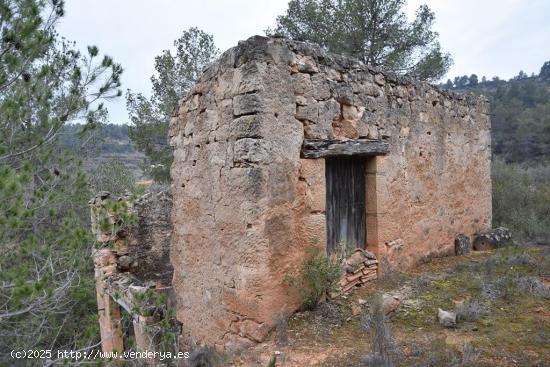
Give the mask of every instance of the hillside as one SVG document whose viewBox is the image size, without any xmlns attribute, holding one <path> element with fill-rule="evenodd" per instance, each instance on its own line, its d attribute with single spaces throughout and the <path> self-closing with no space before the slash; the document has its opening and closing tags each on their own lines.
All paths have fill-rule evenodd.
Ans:
<svg viewBox="0 0 550 367">
<path fill-rule="evenodd" d="M 80 124 L 72 124 L 64 126 L 60 141 L 64 146 L 82 158 L 88 171 L 93 171 L 97 169 L 99 165 L 107 162 L 114 161 L 119 162 L 132 172 L 136 178 L 142 178 L 143 174 L 142 169 L 145 157 L 142 153 L 137 151 L 134 145 L 129 138 L 127 125 L 106 124 L 100 125 L 91 131 L 84 131 L 84 125 Z"/>
<path fill-rule="evenodd" d="M 476 75 L 456 77 L 453 82 L 449 80 L 440 87 L 458 92 L 472 92 L 486 95 L 490 100 L 492 124 L 493 153 L 509 162 L 533 164 L 546 162 L 550 156 L 550 62 L 546 62 L 542 67 L 540 73 L 529 77 L 524 72 L 520 72 L 517 76 L 508 81 L 502 80 L 495 76 L 492 80 L 486 80 L 485 76 L 479 83 Z"/>
</svg>

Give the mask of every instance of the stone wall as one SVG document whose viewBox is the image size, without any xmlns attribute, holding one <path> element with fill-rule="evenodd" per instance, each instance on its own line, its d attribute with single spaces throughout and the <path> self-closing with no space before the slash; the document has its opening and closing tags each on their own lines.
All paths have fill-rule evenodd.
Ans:
<svg viewBox="0 0 550 367">
<path fill-rule="evenodd" d="M 172 229 L 171 220 L 172 198 L 169 192 L 163 191 L 159 192 L 149 192 L 142 196 L 133 200 L 127 197 L 118 197 L 107 192 L 98 193 L 90 202 L 92 225 L 92 230 L 100 246 L 109 248 L 117 253 L 116 264 L 118 271 L 128 273 L 141 282 L 147 282 L 156 287 L 170 287 L 172 282 L 172 268 L 169 257 Z M 107 219 L 108 223 L 102 225 L 101 221 Z M 113 211 L 113 204 L 120 204 Z"/>
<path fill-rule="evenodd" d="M 174 229 L 171 250 L 178 319 L 182 322 L 185 340 L 228 348 L 246 346 L 263 340 L 279 315 L 292 313 L 299 305 L 298 294 L 283 283 L 284 275 L 299 266 L 309 245 L 325 246 L 325 164 L 323 159 L 300 159 L 303 139 L 381 139 L 390 143 L 390 154 L 367 160 L 367 243 L 370 250 L 396 267 L 408 267 L 427 257 L 449 253 L 454 250 L 454 237 L 459 233 L 470 234 L 489 227 L 491 220 L 490 143 L 490 124 L 485 98 L 445 93 L 427 84 L 385 74 L 351 59 L 326 53 L 319 46 L 276 38 L 252 37 L 226 52 L 206 70 L 193 90 L 182 100 L 171 121 L 170 140 L 175 149 L 172 171 L 174 203 L 172 218 Z"/>
<path fill-rule="evenodd" d="M 162 296 L 172 297 L 172 268 L 169 258 L 170 242 L 172 230 L 170 215 L 173 200 L 168 192 L 150 192 L 135 200 L 128 197 L 118 197 L 102 191 L 90 201 L 92 229 L 97 241 L 93 254 L 94 268 L 102 349 L 105 352 L 124 350 L 124 337 L 127 333 L 122 324 L 122 308 L 132 316 L 133 332 L 137 349 L 141 351 L 154 351 L 163 332 L 158 326 L 167 315 L 167 309 L 172 305 L 155 302 Z"/>
<path fill-rule="evenodd" d="M 150 192 L 139 198 L 133 204 L 133 212 L 136 217 L 136 221 L 128 231 L 128 249 L 131 256 L 130 261 L 131 265 L 130 270 L 138 279 L 154 281 L 158 287 L 162 287 L 171 286 L 173 270 L 170 261 L 170 246 L 172 229 L 171 220 L 172 198 L 169 192 L 162 191 L 160 192 Z"/>
</svg>

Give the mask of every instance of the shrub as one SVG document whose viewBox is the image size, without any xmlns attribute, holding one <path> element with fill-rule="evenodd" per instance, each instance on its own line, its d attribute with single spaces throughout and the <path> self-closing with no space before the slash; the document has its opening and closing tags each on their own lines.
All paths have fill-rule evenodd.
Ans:
<svg viewBox="0 0 550 367">
<path fill-rule="evenodd" d="M 310 247 L 302 264 L 299 274 L 289 274 L 285 279 L 285 283 L 296 288 L 301 295 L 304 309 L 312 309 L 331 292 L 336 291 L 341 273 L 341 268 L 339 262 L 336 257 L 329 257 L 317 247 Z"/>
<path fill-rule="evenodd" d="M 482 284 L 481 296 L 486 299 L 491 300 L 495 300 L 501 297 L 501 292 L 497 286 L 497 284 L 487 281 Z"/>
<path fill-rule="evenodd" d="M 480 352 L 475 349 L 471 344 L 467 343 L 463 346 L 462 356 L 461 361 L 455 366 L 460 367 L 472 367 L 477 365 L 477 360 L 479 359 L 480 353 Z"/>
<path fill-rule="evenodd" d="M 511 266 L 527 265 L 532 266 L 537 266 L 537 262 L 535 261 L 534 260 L 530 254 L 524 252 L 520 252 L 520 253 L 510 255 L 507 260 L 507 264 Z"/>
<path fill-rule="evenodd" d="M 394 289 L 399 287 L 403 285 L 407 279 L 407 275 L 399 270 L 396 266 L 392 265 L 386 258 L 383 258 L 381 262 L 380 267 L 383 271 L 379 275 L 377 282 L 378 287 L 385 290 Z"/>
<path fill-rule="evenodd" d="M 457 305 L 455 309 L 456 316 L 458 321 L 464 321 L 471 322 L 476 321 L 484 314 L 484 309 L 481 303 L 476 300 L 467 300 L 462 303 Z"/>
<path fill-rule="evenodd" d="M 132 198 L 129 200 L 114 200 L 110 198 L 104 201 L 103 206 L 95 208 L 92 208 L 94 217 L 96 218 L 96 223 L 92 223 L 93 232 L 99 232 L 106 233 L 110 232 L 112 236 L 121 232 L 128 226 L 136 223 L 137 219 L 136 215 L 132 212 L 131 207 L 132 203 L 131 202 Z"/>
<path fill-rule="evenodd" d="M 480 354 L 471 344 L 467 343 L 463 345 L 462 353 L 457 353 L 446 345 L 442 340 L 434 340 L 429 349 L 422 353 L 425 357 L 427 361 L 419 366 L 437 366 L 460 367 L 471 367 L 478 366 L 477 360 L 478 361 Z"/>
<path fill-rule="evenodd" d="M 371 353 L 363 357 L 362 361 L 366 366 L 381 367 L 392 367 L 397 365 L 398 353 L 388 322 L 387 318 L 383 310 L 383 298 L 381 294 L 377 294 L 369 300 L 369 312 L 362 317 L 362 326 L 367 332 L 370 338 L 371 349 Z"/>
<path fill-rule="evenodd" d="M 428 290 L 432 283 L 433 278 L 428 275 L 424 274 L 421 275 L 413 279 L 410 283 L 412 290 L 412 295 L 417 296 L 421 295 L 422 294 Z"/>
<path fill-rule="evenodd" d="M 212 367 L 220 365 L 220 357 L 214 349 L 210 347 L 199 347 L 191 352 L 188 360 L 187 361 L 187 366 L 192 367 Z"/>
<path fill-rule="evenodd" d="M 546 287 L 540 278 L 531 276 L 524 276 L 526 277 L 521 277 L 516 280 L 516 286 L 519 292 L 527 293 L 537 297 L 545 298 L 546 299 L 550 299 L 550 289 Z"/>
</svg>

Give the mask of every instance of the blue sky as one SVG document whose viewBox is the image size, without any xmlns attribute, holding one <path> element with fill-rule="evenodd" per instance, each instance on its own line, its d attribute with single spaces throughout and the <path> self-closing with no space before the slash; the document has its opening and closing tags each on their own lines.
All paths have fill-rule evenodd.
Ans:
<svg viewBox="0 0 550 367">
<path fill-rule="evenodd" d="M 76 42 L 82 50 L 88 45 L 97 45 L 101 52 L 111 56 L 125 68 L 122 80 L 123 88 L 149 94 L 151 86 L 149 80 L 154 70 L 154 57 L 172 45 L 184 29 L 196 26 L 213 35 L 217 46 L 223 51 L 235 45 L 238 41 L 257 34 L 264 34 L 265 29 L 274 25 L 276 16 L 285 12 L 287 0 L 204 0 L 198 1 L 178 0 L 95 0 L 91 2 L 80 0 L 67 0 L 66 5 L 66 15 L 59 25 L 58 30 L 61 35 Z M 448 75 L 449 79 L 457 75 L 476 73 L 480 76 L 510 78 L 522 70 L 529 74 L 538 72 L 543 62 L 550 59 L 550 0 L 409 0 L 406 11 L 411 17 L 420 4 L 426 3 L 436 14 L 435 30 L 440 33 L 440 42 L 444 50 L 451 53 L 454 63 Z M 114 123 L 127 123 L 128 119 L 123 98 L 115 102 L 109 102 L 110 120 Z"/>
</svg>

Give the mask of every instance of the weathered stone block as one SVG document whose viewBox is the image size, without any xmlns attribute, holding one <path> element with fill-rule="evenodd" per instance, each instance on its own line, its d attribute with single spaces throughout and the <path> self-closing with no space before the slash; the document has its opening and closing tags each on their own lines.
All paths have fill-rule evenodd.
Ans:
<svg viewBox="0 0 550 367">
<path fill-rule="evenodd" d="M 455 254 L 458 255 L 463 255 L 467 254 L 471 251 L 472 247 L 471 242 L 469 237 L 463 234 L 459 234 L 455 239 Z"/>
<path fill-rule="evenodd" d="M 374 79 L 375 83 L 381 86 L 384 86 L 385 84 L 385 76 L 379 73 L 374 75 Z"/>
<path fill-rule="evenodd" d="M 316 123 L 318 120 L 318 107 L 316 101 L 315 104 L 301 105 L 296 106 L 296 111 L 295 118 L 299 120 L 307 120 L 311 122 Z"/>
<path fill-rule="evenodd" d="M 231 121 L 230 135 L 238 139 L 243 138 L 258 138 L 262 137 L 260 116 L 256 115 L 246 115 L 235 119 Z"/>
<path fill-rule="evenodd" d="M 337 83 L 337 84 L 333 86 L 332 93 L 333 98 L 334 98 L 340 103 L 349 105 L 353 104 L 353 99 L 354 97 L 352 88 L 350 85 L 343 83 Z"/>
<path fill-rule="evenodd" d="M 441 325 L 447 328 L 454 328 L 456 325 L 456 313 L 452 312 L 445 311 L 441 309 L 438 309 L 438 314 L 437 314 L 439 322 Z"/>
<path fill-rule="evenodd" d="M 333 134 L 332 134 L 335 139 L 339 139 L 343 140 L 348 139 L 358 139 L 359 135 L 357 127 L 357 120 L 349 120 L 341 119 L 343 120 L 333 121 L 332 125 L 333 129 Z"/>
<path fill-rule="evenodd" d="M 342 113 L 343 119 L 357 121 L 361 119 L 363 115 L 365 108 L 366 107 L 359 107 L 351 105 L 343 105 L 342 108 Z"/>
<path fill-rule="evenodd" d="M 243 94 L 233 97 L 233 115 L 236 116 L 255 114 L 261 112 L 262 108 L 262 102 L 261 98 L 259 94 Z"/>
<path fill-rule="evenodd" d="M 313 87 L 310 75 L 302 73 L 298 73 L 293 75 L 292 75 L 291 79 L 295 94 L 298 95 L 312 94 Z"/>
<path fill-rule="evenodd" d="M 303 56 L 297 55 L 295 58 L 296 64 L 295 64 L 297 72 L 312 74 L 320 72 L 315 61 L 312 57 L 308 56 Z"/>
<path fill-rule="evenodd" d="M 318 103 L 318 122 L 320 131 L 322 131 L 326 133 L 332 130 L 332 122 L 339 120 L 341 112 L 341 108 L 340 104 L 333 99 L 330 100 L 321 102 Z M 328 136 L 326 135 L 320 138 L 327 138 Z"/>
<path fill-rule="evenodd" d="M 312 87 L 311 93 L 312 93 L 314 99 L 319 100 L 328 100 L 331 96 L 329 80 L 325 74 L 317 74 L 311 77 Z"/>
<path fill-rule="evenodd" d="M 264 73 L 265 66 L 260 63 L 256 62 L 251 62 L 245 64 L 238 69 L 237 70 L 237 80 L 233 82 L 233 85 L 238 84 L 237 93 L 240 94 L 249 94 L 253 92 L 258 92 L 263 90 L 262 78 L 262 74 Z"/>
<path fill-rule="evenodd" d="M 499 227 L 491 231 L 480 233 L 475 233 L 473 241 L 473 249 L 479 251 L 484 251 L 506 246 L 513 244 L 511 232 L 508 229 L 503 227 Z"/>
<path fill-rule="evenodd" d="M 235 150 L 234 161 L 236 163 L 256 163 L 263 162 L 265 163 L 270 161 L 269 143 L 263 139 L 249 138 L 243 138 L 235 142 L 234 149 Z"/>
<path fill-rule="evenodd" d="M 312 212 L 324 212 L 325 210 L 326 193 L 325 176 L 325 163 L 324 159 L 300 159 L 300 177 L 305 181 L 306 185 L 305 193 L 306 197 L 305 206 L 306 204 L 306 209 Z"/>
</svg>

